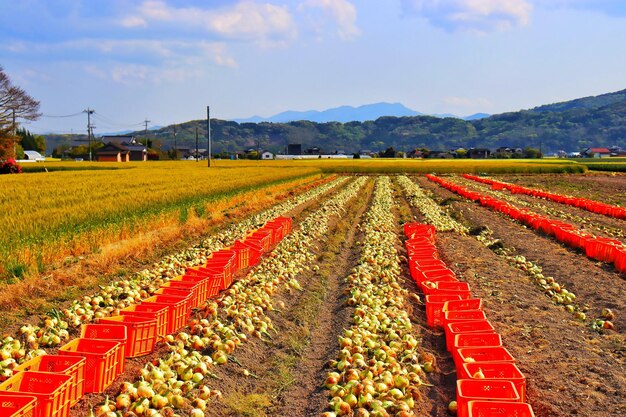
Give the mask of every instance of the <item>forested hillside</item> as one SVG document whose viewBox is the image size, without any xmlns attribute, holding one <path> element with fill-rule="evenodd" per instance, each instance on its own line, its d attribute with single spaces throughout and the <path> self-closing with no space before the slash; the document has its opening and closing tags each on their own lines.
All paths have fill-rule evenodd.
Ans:
<svg viewBox="0 0 626 417">
<path fill-rule="evenodd" d="M 509 147 L 523 148 L 529 146 L 541 149 L 545 152 L 555 152 L 559 150 L 574 151 L 593 146 L 615 146 L 626 147 L 626 90 L 618 92 L 539 107 L 529 110 L 499 114 L 486 118 L 468 121 L 456 118 L 441 118 L 429 116 L 395 117 L 381 117 L 373 121 L 340 123 L 336 122 L 320 123 L 301 121 L 285 123 L 237 123 L 232 121 L 212 120 L 211 125 L 214 152 L 233 152 L 253 148 L 266 149 L 275 152 L 283 152 L 288 143 L 300 143 L 304 148 L 316 146 L 327 152 L 343 151 L 349 153 L 365 149 L 377 151 L 392 147 L 397 150 L 404 151 L 424 147 L 434 150 L 480 147 L 490 148 Z M 197 120 L 177 125 L 177 144 L 195 147 L 195 132 L 198 127 L 201 148 L 206 148 L 206 120 Z M 174 145 L 174 127 L 168 126 L 148 133 L 156 146 L 166 150 Z M 143 131 L 137 131 L 136 135 L 143 138 Z"/>
</svg>

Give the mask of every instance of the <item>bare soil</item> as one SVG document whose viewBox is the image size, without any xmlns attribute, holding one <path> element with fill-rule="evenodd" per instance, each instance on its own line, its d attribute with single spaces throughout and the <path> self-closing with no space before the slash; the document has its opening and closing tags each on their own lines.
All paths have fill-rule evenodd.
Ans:
<svg viewBox="0 0 626 417">
<path fill-rule="evenodd" d="M 337 337 L 350 322 L 352 308 L 346 306 L 343 291 L 343 279 L 355 264 L 358 256 L 354 243 L 359 238 L 358 221 L 370 203 L 372 187 L 370 182 L 363 196 L 350 207 L 343 217 L 332 221 L 328 235 L 317 243 L 318 271 L 305 273 L 297 277 L 304 291 L 281 292 L 274 297 L 276 305 L 282 301 L 285 305 L 284 311 L 274 311 L 269 313 L 277 332 L 271 341 L 262 342 L 256 339 L 236 350 L 234 354 L 243 367 L 252 373 L 258 378 L 246 378 L 241 375 L 241 367 L 231 363 L 215 370 L 221 379 L 211 384 L 224 393 L 223 398 L 213 403 L 210 416 L 317 416 L 327 409 L 328 399 L 323 383 L 326 378 L 326 363 L 337 355 L 339 348 Z"/>
<path fill-rule="evenodd" d="M 488 226 L 507 248 L 516 248 L 516 253 L 535 261 L 543 267 L 544 275 L 550 275 L 578 295 L 578 301 L 589 305 L 590 313 L 597 314 L 604 307 L 612 308 L 617 316 L 615 320 L 617 331 L 597 332 L 575 319 L 562 308 L 553 304 L 529 279 L 525 273 L 513 267 L 474 238 L 452 234 L 439 234 L 438 244 L 445 261 L 452 269 L 471 285 L 474 296 L 484 299 L 486 313 L 527 378 L 527 398 L 538 417 L 579 415 L 584 416 L 605 416 L 626 415 L 626 346 L 624 337 L 625 319 L 624 296 L 626 288 L 625 278 L 611 267 L 594 262 L 578 252 L 564 247 L 554 240 L 526 228 L 502 215 L 463 199 L 422 177 L 417 179 L 420 185 L 432 191 L 438 200 L 450 199 L 452 211 L 470 226 Z"/>
<path fill-rule="evenodd" d="M 163 343 L 157 343 L 154 352 L 148 355 L 136 358 L 127 358 L 125 364 L 124 373 L 118 376 L 106 391 L 100 394 L 86 394 L 81 401 L 71 408 L 70 417 L 86 416 L 94 406 L 103 402 L 107 396 L 113 400 L 118 393 L 124 380 L 133 382 L 137 380 L 144 365 L 166 355 L 167 349 Z M 246 360 L 246 352 L 251 365 L 247 368 L 253 375 L 261 375 L 267 369 L 258 360 L 258 353 L 265 349 L 265 357 L 272 358 L 272 352 L 267 350 L 268 346 L 258 339 L 250 337 L 247 343 L 235 352 L 238 358 L 241 351 L 242 365 Z M 328 196 L 339 191 L 335 189 L 329 191 L 321 196 L 316 200 L 309 201 L 299 205 L 285 215 L 293 217 L 293 227 L 297 227 L 306 214 L 317 209 Z M 229 384 L 236 389 L 224 391 L 227 393 L 235 390 L 247 379 L 240 372 L 244 369 L 238 364 L 230 362 L 219 369 L 223 369 L 225 374 L 231 376 L 222 378 L 227 389 Z M 247 270 L 239 271 L 235 279 L 245 276 Z M 256 386 L 254 376 L 246 380 L 254 387 Z M 71 337 L 78 337 L 77 331 L 73 330 Z M 54 354 L 57 349 L 49 349 L 49 353 Z M 290 191 L 289 196 L 295 195 L 295 191 Z"/>
<path fill-rule="evenodd" d="M 535 212 L 550 218 L 564 221 L 595 235 L 616 239 L 626 242 L 626 222 L 620 219 L 588 211 L 581 208 L 575 207 L 549 200 L 543 199 L 521 194 L 512 194 L 504 189 L 498 193 L 492 191 L 490 187 L 470 180 L 467 180 L 462 183 L 469 188 L 477 190 L 485 194 L 490 194 L 496 197 L 504 200 L 500 195 L 515 199 L 520 202 L 519 207 L 523 204 Z"/>
<path fill-rule="evenodd" d="M 534 175 L 505 175 L 498 177 L 505 181 L 529 187 L 538 188 L 568 195 L 587 198 L 596 200 L 611 204 L 616 204 L 622 206 L 626 206 L 626 175 L 623 173 L 609 173 L 591 172 L 586 174 Z"/>
</svg>

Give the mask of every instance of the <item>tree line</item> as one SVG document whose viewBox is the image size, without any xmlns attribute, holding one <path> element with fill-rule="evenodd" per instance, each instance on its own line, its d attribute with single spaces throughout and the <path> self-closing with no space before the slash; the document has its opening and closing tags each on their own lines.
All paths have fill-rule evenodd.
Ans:
<svg viewBox="0 0 626 417">
<path fill-rule="evenodd" d="M 40 116 L 39 109 L 40 103 L 29 95 L 24 89 L 14 85 L 2 67 L 0 67 L 0 160 L 4 160 L 8 158 L 23 157 L 23 146 L 26 145 L 29 149 L 45 151 L 45 139 L 42 137 L 36 137 L 27 132 L 23 129 L 18 129 L 18 120 L 37 120 Z"/>
</svg>

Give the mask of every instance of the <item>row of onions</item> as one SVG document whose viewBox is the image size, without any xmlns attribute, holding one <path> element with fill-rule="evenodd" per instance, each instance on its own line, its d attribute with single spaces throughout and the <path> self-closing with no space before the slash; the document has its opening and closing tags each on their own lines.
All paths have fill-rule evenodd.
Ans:
<svg viewBox="0 0 626 417">
<path fill-rule="evenodd" d="M 466 227 L 453 219 L 446 213 L 442 209 L 421 187 L 405 176 L 399 176 L 397 180 L 411 206 L 415 207 L 425 218 L 427 222 L 435 227 L 437 231 L 456 231 L 461 234 L 467 234 L 468 230 Z"/>
<path fill-rule="evenodd" d="M 54 309 L 44 316 L 38 324 L 25 324 L 19 330 L 19 336 L 5 336 L 0 343 L 0 381 L 4 381 L 12 375 L 12 370 L 25 361 L 45 353 L 44 349 L 59 346 L 70 338 L 70 330 L 103 317 L 117 314 L 119 310 L 150 296 L 166 281 L 182 273 L 188 268 L 205 263 L 207 258 L 212 252 L 231 245 L 238 239 L 242 238 L 250 231 L 308 201 L 313 201 L 323 194 L 349 181 L 345 178 L 335 178 L 294 197 L 228 227 L 212 236 L 204 239 L 198 244 L 165 258 L 148 269 L 143 270 L 128 278 L 121 279 L 102 287 L 98 293 L 86 296 L 79 300 L 74 300 L 68 308 L 62 310 Z"/>
<path fill-rule="evenodd" d="M 554 277 L 550 276 L 544 276 L 542 267 L 536 262 L 529 260 L 525 256 L 511 254 L 509 249 L 503 248 L 499 245 L 493 245 L 500 240 L 493 238 L 491 230 L 487 228 L 475 237 L 486 246 L 491 248 L 498 247 L 494 251 L 497 255 L 503 258 L 511 265 L 527 274 L 535 284 L 554 304 L 563 306 L 566 311 L 574 315 L 575 318 L 581 321 L 587 321 L 587 316 L 588 306 L 579 304 L 575 294 L 567 289 L 563 284 L 556 281 Z M 590 325 L 594 330 L 607 329 L 614 329 L 613 321 L 615 315 L 611 309 L 606 308 L 601 311 L 601 316 L 589 321 Z"/>
<path fill-rule="evenodd" d="M 541 202 L 541 200 L 534 198 L 532 202 L 527 201 L 519 195 L 501 191 L 493 190 L 491 187 L 462 178 L 458 181 L 467 187 L 473 187 L 478 189 L 483 192 L 512 203 L 521 206 L 534 209 L 538 209 L 551 216 L 565 220 L 568 220 L 581 225 L 586 229 L 593 230 L 615 238 L 624 238 L 624 231 L 622 228 L 612 227 L 597 221 L 592 220 L 588 217 L 579 216 L 550 206 Z"/>
<path fill-rule="evenodd" d="M 345 329 L 338 339 L 340 348 L 339 357 L 329 363 L 330 369 L 325 384 L 331 398 L 328 406 L 333 410 L 324 413 L 324 417 L 346 416 L 373 417 L 395 416 L 400 417 L 413 416 L 414 401 L 419 397 L 420 386 L 424 385 L 425 373 L 433 370 L 432 355 L 418 353 L 419 342 L 412 333 L 412 325 L 406 309 L 409 297 L 418 297 L 409 293 L 399 284 L 400 270 L 400 259 L 395 246 L 397 239 L 396 221 L 393 211 L 394 202 L 389 177 L 382 177 L 377 180 L 372 203 L 361 225 L 361 229 L 364 233 L 358 264 L 347 278 L 347 303 L 354 308 L 351 327 Z"/>
<path fill-rule="evenodd" d="M 141 380 L 134 382 L 124 382 L 120 394 L 112 401 L 108 401 L 91 411 L 95 417 L 142 417 L 171 417 L 179 415 L 203 416 L 211 399 L 221 396 L 221 391 L 210 388 L 207 380 L 213 376 L 212 367 L 236 360 L 232 355 L 235 349 L 250 338 L 271 339 L 275 331 L 267 312 L 275 309 L 272 296 L 281 291 L 300 291 L 301 287 L 296 277 L 314 262 L 313 244 L 323 238 L 332 216 L 342 216 L 348 203 L 358 196 L 367 179 L 361 177 L 324 202 L 322 206 L 301 222 L 299 229 L 284 238 L 271 254 L 251 270 L 246 277 L 236 282 L 216 298 L 208 301 L 199 315 L 191 320 L 189 329 L 167 337 L 166 341 L 170 352 L 164 357 L 147 364 L 141 371 Z M 242 375 L 249 376 L 250 372 L 243 368 Z M 285 306 L 277 305 L 279 309 Z"/>
<path fill-rule="evenodd" d="M 500 241 L 494 238 L 490 229 L 486 228 L 475 236 L 478 241 L 490 248 L 499 256 L 503 258 L 511 265 L 521 270 L 529 276 L 534 284 L 555 304 L 563 306 L 567 312 L 573 314 L 576 319 L 583 321 L 587 319 L 587 306 L 577 303 L 575 294 L 567 289 L 563 284 L 558 282 L 551 276 L 544 276 L 542 268 L 539 264 L 527 259 L 523 256 L 511 254 L 509 249 L 502 247 Z M 413 191 L 416 189 L 421 190 L 419 186 L 405 177 L 399 177 L 398 180 L 408 197 L 411 204 L 417 208 L 426 218 L 432 224 L 439 230 L 460 230 L 457 222 L 453 219 L 433 201 L 429 198 L 411 199 L 411 194 L 420 194 L 420 191 Z M 590 325 L 594 330 L 615 328 L 612 322 L 614 314 L 610 309 L 602 309 L 601 317 L 590 320 Z M 431 203 L 425 202 L 430 199 Z M 475 187 L 479 185 L 472 183 Z M 444 225 L 441 229 L 439 225 Z"/>
<path fill-rule="evenodd" d="M 486 228 L 476 235 L 477 240 L 493 250 L 497 255 L 505 259 L 509 264 L 522 271 L 531 278 L 531 280 L 554 304 L 562 306 L 567 312 L 572 314 L 576 319 L 584 322 L 587 321 L 592 329 L 597 330 L 607 329 L 614 330 L 613 322 L 614 314 L 610 308 L 603 308 L 600 316 L 588 321 L 587 314 L 589 310 L 587 305 L 578 303 L 575 293 L 568 290 L 564 284 L 559 282 L 552 276 L 544 276 L 542 267 L 536 262 L 532 261 L 521 255 L 512 254 L 509 248 L 502 247 L 501 242 L 493 237 L 491 229 Z M 472 186 L 496 197 L 527 207 L 539 207 L 549 214 L 564 218 L 579 217 L 570 215 L 560 210 L 550 208 L 538 202 L 529 203 L 507 193 L 494 190 L 487 186 L 459 177 L 459 182 L 466 186 Z M 578 218 L 584 224 L 592 222 L 588 219 Z"/>
</svg>

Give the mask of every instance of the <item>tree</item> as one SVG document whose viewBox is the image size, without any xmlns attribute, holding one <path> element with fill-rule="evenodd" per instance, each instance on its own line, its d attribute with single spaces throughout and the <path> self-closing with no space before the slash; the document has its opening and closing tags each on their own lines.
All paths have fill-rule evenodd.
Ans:
<svg viewBox="0 0 626 417">
<path fill-rule="evenodd" d="M 29 95 L 20 87 L 14 86 L 2 67 L 0 67 L 0 160 L 13 155 L 16 137 L 12 134 L 16 127 L 15 119 L 36 120 L 40 117 L 39 108 L 40 103 Z"/>
<path fill-rule="evenodd" d="M 44 136 L 38 135 L 34 135 L 25 129 L 21 128 L 16 130 L 18 131 L 16 132 L 22 147 L 25 150 L 33 150 L 38 152 L 44 154 L 46 150 L 46 142 Z"/>
<path fill-rule="evenodd" d="M 379 152 L 380 157 L 385 158 L 393 158 L 397 157 L 396 152 L 393 147 L 389 147 L 383 152 L 384 151 Z"/>
</svg>

